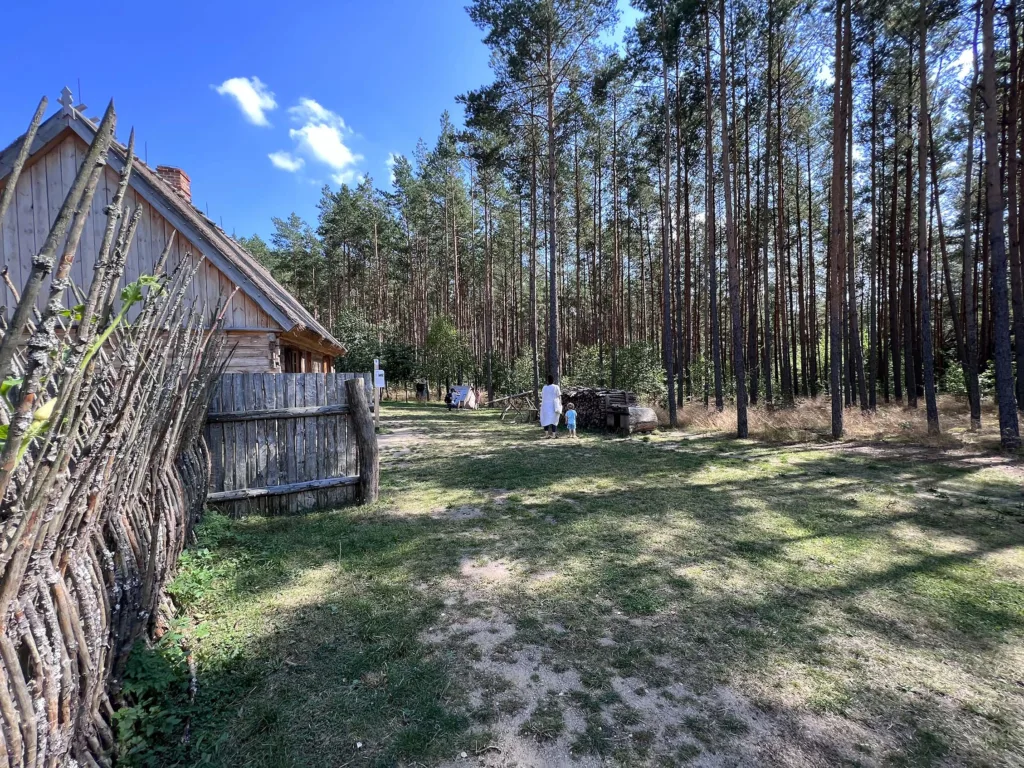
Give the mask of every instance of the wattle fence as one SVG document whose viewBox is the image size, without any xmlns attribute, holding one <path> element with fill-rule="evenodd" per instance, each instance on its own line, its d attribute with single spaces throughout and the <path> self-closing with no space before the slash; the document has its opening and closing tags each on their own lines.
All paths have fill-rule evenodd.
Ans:
<svg viewBox="0 0 1024 768">
<path fill-rule="evenodd" d="M 0 767 L 111 766 L 117 740 L 113 717 L 118 687 L 132 644 L 154 629 L 162 615 L 163 591 L 205 501 L 210 465 L 202 431 L 212 386 L 224 366 L 223 336 L 218 329 L 222 307 L 189 304 L 188 294 L 196 269 L 184 267 L 165 275 L 166 250 L 153 274 L 124 287 L 125 264 L 142 212 L 123 207 L 134 157 L 131 141 L 116 193 L 106 207 L 106 223 L 88 284 L 72 285 L 69 275 L 114 134 L 115 112 L 110 104 L 66 198 L 22 285 L 2 274 L 18 303 L 13 312 L 0 311 L 0 684 Z M 0 223 L 4 219 L 46 103 L 43 99 L 0 197 Z M 63 306 L 68 294 L 79 297 L 78 306 Z M 127 312 L 134 305 L 139 312 L 129 324 Z"/>
</svg>

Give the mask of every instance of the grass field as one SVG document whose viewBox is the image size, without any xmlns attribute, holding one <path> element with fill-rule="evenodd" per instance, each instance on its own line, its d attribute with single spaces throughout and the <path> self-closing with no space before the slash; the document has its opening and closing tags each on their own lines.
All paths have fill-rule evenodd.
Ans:
<svg viewBox="0 0 1024 768">
<path fill-rule="evenodd" d="M 789 446 L 668 434 L 625 440 L 583 434 L 580 440 L 539 441 L 540 429 L 499 424 L 493 415 L 398 405 L 387 409 L 381 503 L 297 518 L 227 520 L 211 515 L 172 590 L 183 617 L 159 648 L 135 654 L 128 685 L 139 704 L 121 715 L 126 764 L 240 766 L 340 766 L 780 765 L 1007 766 L 1024 764 L 1024 487 L 1019 463 L 990 457 L 903 446 Z M 193 654 L 199 691 L 191 702 L 183 647 Z"/>
</svg>

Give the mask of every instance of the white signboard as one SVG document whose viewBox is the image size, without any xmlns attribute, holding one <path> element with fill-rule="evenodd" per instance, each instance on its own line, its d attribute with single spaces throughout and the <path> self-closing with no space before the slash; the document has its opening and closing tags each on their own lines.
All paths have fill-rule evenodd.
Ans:
<svg viewBox="0 0 1024 768">
<path fill-rule="evenodd" d="M 385 376 L 385 371 L 382 369 L 378 369 L 374 371 L 375 377 L 375 384 L 376 388 L 380 389 L 384 389 L 386 387 Z"/>
</svg>

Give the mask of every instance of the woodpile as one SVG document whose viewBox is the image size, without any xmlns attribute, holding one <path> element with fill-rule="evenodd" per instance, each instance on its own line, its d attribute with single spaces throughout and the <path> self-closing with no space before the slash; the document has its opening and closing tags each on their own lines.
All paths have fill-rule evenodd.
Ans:
<svg viewBox="0 0 1024 768">
<path fill-rule="evenodd" d="M 217 308 L 189 304 L 189 287 L 201 263 L 161 274 L 170 249 L 164 251 L 155 274 L 123 286 L 125 266 L 142 211 L 122 208 L 133 160 L 132 139 L 119 183 L 106 210 L 105 228 L 88 285 L 72 285 L 70 272 L 114 132 L 115 113 L 111 103 L 50 232 L 32 264 L 9 326 L 0 323 L 0 423 L 3 427 L 0 451 L 0 750 L 6 766 L 111 766 L 116 740 L 113 697 L 133 643 L 155 629 L 164 590 L 205 500 L 211 462 L 201 433 L 213 381 L 222 371 L 220 320 L 230 296 Z M 3 191 L 13 190 L 24 162 L 20 155 Z M 23 142 L 31 146 L 45 100 Z M 62 306 L 68 290 L 81 299 L 79 307 Z M 8 194 L 0 198 L 0 222 L 10 202 Z M 141 304 L 138 317 L 129 324 L 127 310 Z"/>
<path fill-rule="evenodd" d="M 635 406 L 637 402 L 636 394 L 623 390 L 613 389 L 572 387 L 562 391 L 563 413 L 570 403 L 574 403 L 577 414 L 577 429 L 607 429 L 612 426 L 608 419 L 613 408 Z"/>
</svg>

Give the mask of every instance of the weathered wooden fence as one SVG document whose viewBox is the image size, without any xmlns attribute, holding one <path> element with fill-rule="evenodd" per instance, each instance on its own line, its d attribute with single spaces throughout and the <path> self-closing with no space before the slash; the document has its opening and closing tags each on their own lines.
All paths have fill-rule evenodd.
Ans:
<svg viewBox="0 0 1024 768">
<path fill-rule="evenodd" d="M 214 391 L 205 431 L 212 458 L 211 486 L 208 501 L 232 516 L 251 514 L 280 515 L 338 506 L 357 501 L 359 493 L 359 451 L 344 381 L 356 377 L 365 379 L 368 402 L 372 402 L 370 373 L 333 373 L 279 374 L 237 373 L 223 375 Z"/>
</svg>

